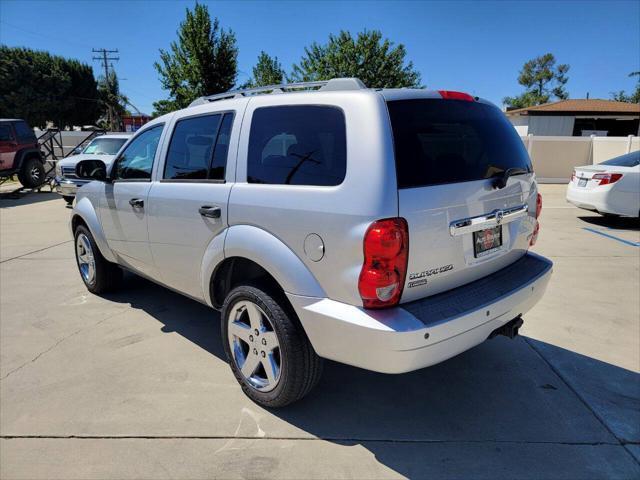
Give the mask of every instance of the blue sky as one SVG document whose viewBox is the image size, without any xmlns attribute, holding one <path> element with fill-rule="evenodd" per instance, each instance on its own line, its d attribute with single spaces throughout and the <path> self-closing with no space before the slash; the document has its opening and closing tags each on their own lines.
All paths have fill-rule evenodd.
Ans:
<svg viewBox="0 0 640 480">
<path fill-rule="evenodd" d="M 287 71 L 303 54 L 305 46 L 314 41 L 324 42 L 329 34 L 344 29 L 355 33 L 364 29 L 380 29 L 390 40 L 406 45 L 408 57 L 422 74 L 423 83 L 429 88 L 467 91 L 500 104 L 503 97 L 521 92 L 522 88 L 517 82 L 518 71 L 527 59 L 551 51 L 561 63 L 570 64 L 568 89 L 572 98 L 608 98 L 612 91 L 634 89 L 634 80 L 627 77 L 629 72 L 640 70 L 640 1 L 573 1 L 510 2 L 506 1 L 448 2 L 301 2 L 206 2 L 212 15 L 218 17 L 225 28 L 230 28 L 236 33 L 239 49 L 239 82 L 246 81 L 261 49 L 278 57 Z M 24 46 L 78 59 L 93 65 L 95 73 L 100 74 L 100 63 L 92 60 L 91 48 L 119 49 L 120 60 L 115 65 L 124 92 L 140 110 L 151 114 L 153 101 L 168 96 L 161 88 L 153 63 L 159 57 L 158 48 L 167 48 L 176 37 L 176 28 L 184 16 L 185 8 L 195 2 L 130 0 L 72 1 L 0 0 L 0 43 L 12 46 Z"/>
</svg>

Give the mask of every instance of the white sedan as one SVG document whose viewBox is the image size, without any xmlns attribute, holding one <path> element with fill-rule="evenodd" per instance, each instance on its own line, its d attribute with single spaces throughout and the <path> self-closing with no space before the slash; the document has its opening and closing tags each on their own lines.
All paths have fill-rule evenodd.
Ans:
<svg viewBox="0 0 640 480">
<path fill-rule="evenodd" d="M 584 166 L 575 168 L 567 189 L 567 201 L 581 208 L 594 211 L 604 215 L 618 215 L 634 217 L 640 217 L 640 150 L 594 165 Z"/>
</svg>

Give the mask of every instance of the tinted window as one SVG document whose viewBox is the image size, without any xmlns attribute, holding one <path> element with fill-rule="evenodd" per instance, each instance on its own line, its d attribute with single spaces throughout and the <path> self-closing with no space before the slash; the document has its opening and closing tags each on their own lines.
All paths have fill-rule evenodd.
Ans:
<svg viewBox="0 0 640 480">
<path fill-rule="evenodd" d="M 640 151 L 636 151 L 631 153 L 608 160 L 600 163 L 600 165 L 618 166 L 627 167 L 632 167 L 640 165 Z"/>
<path fill-rule="evenodd" d="M 187 118 L 177 122 L 171 140 L 165 166 L 164 179 L 208 179 L 208 171 L 211 160 L 221 118 L 220 114 Z"/>
<path fill-rule="evenodd" d="M 393 131 L 398 187 L 403 188 L 479 180 L 498 175 L 509 168 L 519 167 L 531 171 L 530 160 L 522 142 L 513 127 L 501 111 L 494 107 L 477 102 L 450 100 L 420 99 L 387 102 Z"/>
<path fill-rule="evenodd" d="M 229 113 L 224 115 L 222 123 L 219 130 L 210 171 L 209 179 L 224 180 L 230 140 L 231 131 L 233 120 L 233 114 Z"/>
<path fill-rule="evenodd" d="M 12 131 L 10 125 L 6 124 L 2 124 L 1 126 L 0 124 L 0 141 L 13 141 L 13 136 Z"/>
<path fill-rule="evenodd" d="M 259 108 L 254 112 L 251 125 L 248 158 L 248 183 L 332 186 L 340 184 L 344 179 L 346 171 L 346 141 L 344 116 L 341 110 L 335 107 L 317 106 L 286 106 Z"/>
<path fill-rule="evenodd" d="M 90 142 L 83 152 L 84 154 L 107 155 L 116 155 L 119 149 L 123 146 L 127 139 L 105 138 L 97 138 Z"/>
<path fill-rule="evenodd" d="M 20 141 L 27 142 L 36 141 L 35 135 L 32 129 L 24 122 L 15 122 L 14 126 L 17 136 Z"/>
<path fill-rule="evenodd" d="M 154 158 L 162 131 L 163 125 L 157 125 L 142 132 L 133 139 L 118 158 L 114 166 L 112 177 L 115 179 L 139 179 L 143 180 L 150 179 Z"/>
</svg>

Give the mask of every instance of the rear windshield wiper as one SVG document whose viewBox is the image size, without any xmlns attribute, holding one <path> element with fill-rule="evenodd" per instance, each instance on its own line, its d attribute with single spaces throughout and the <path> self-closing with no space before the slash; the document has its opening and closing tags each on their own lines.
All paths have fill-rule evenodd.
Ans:
<svg viewBox="0 0 640 480">
<path fill-rule="evenodd" d="M 530 173 L 528 169 L 520 167 L 513 167 L 505 170 L 499 175 L 495 177 L 495 180 L 492 186 L 496 189 L 501 189 L 506 187 L 509 177 L 516 175 L 526 174 Z"/>
</svg>

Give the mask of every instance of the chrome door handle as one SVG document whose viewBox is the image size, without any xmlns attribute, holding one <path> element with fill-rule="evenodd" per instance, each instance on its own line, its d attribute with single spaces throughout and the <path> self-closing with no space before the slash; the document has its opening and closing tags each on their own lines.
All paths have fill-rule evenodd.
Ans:
<svg viewBox="0 0 640 480">
<path fill-rule="evenodd" d="M 144 202 L 142 199 L 134 198 L 129 200 L 129 204 L 134 208 L 143 208 L 144 206 Z"/>
<path fill-rule="evenodd" d="M 203 206 L 199 208 L 199 212 L 201 216 L 209 218 L 217 219 L 221 217 L 221 208 L 218 206 Z"/>
</svg>

